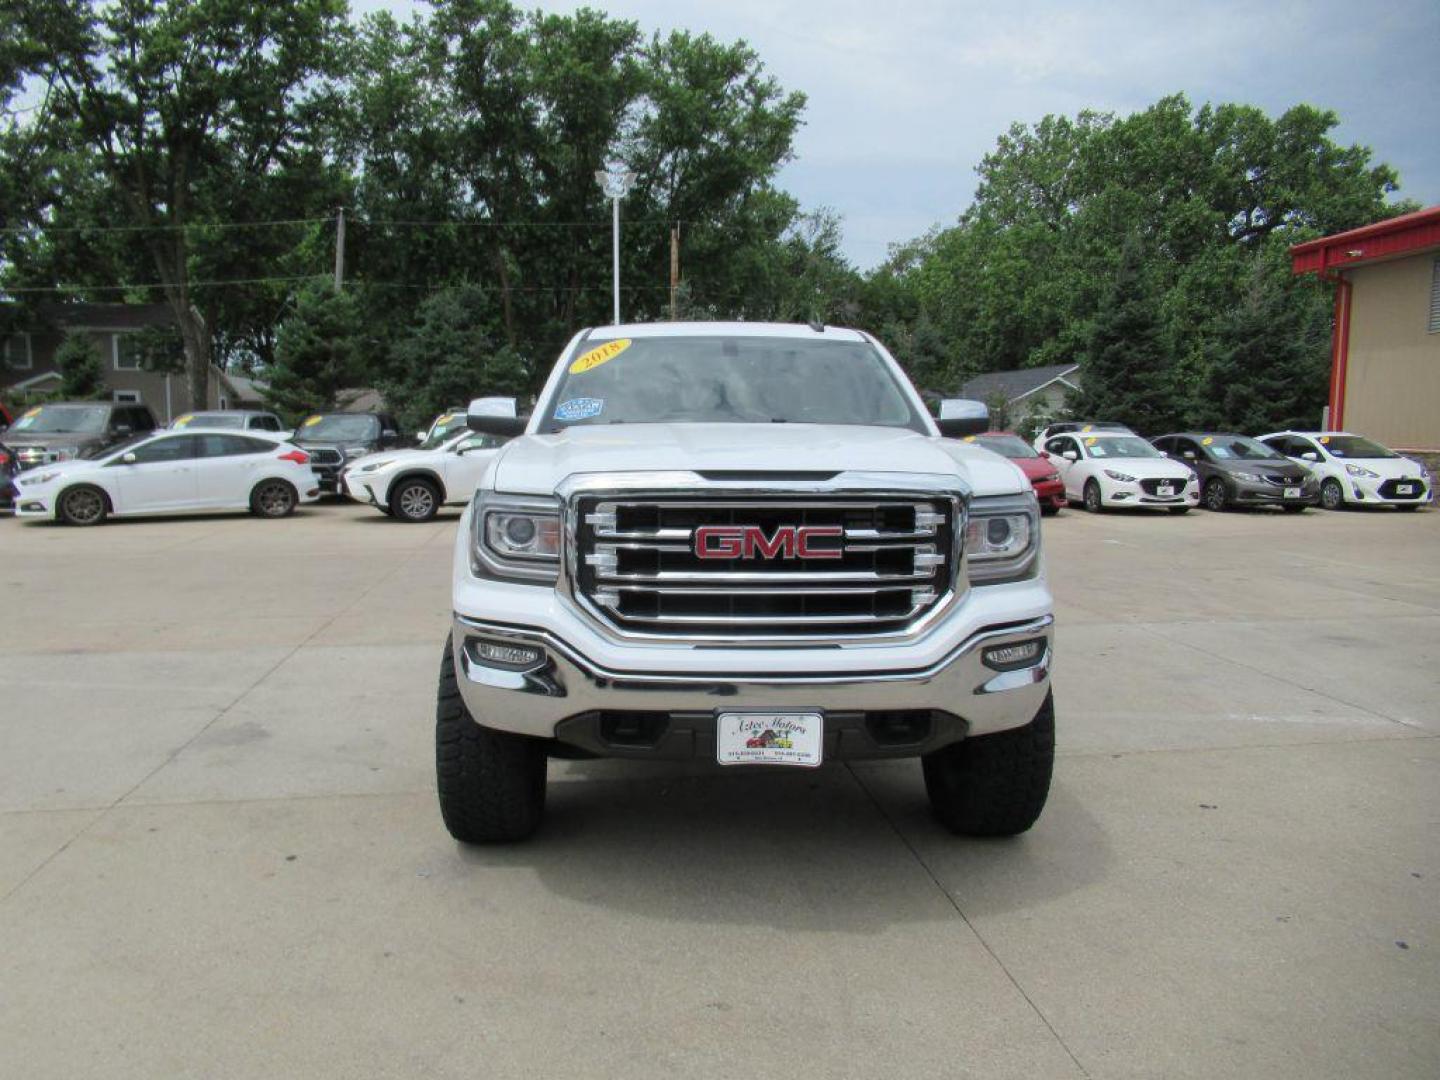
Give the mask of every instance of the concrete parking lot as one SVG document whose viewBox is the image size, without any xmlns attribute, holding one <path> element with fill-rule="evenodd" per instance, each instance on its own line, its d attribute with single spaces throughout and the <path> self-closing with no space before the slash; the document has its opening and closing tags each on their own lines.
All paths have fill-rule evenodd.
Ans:
<svg viewBox="0 0 1440 1080">
<path fill-rule="evenodd" d="M 448 612 L 448 562 L 455 518 L 406 527 L 359 507 L 323 505 L 278 523 L 239 517 L 118 522 L 88 531 L 0 520 L 0 1074 L 19 1078 L 132 1077 L 1436 1077 L 1440 1062 L 1440 513 L 1065 515 L 1044 525 L 1060 623 L 1056 689 L 1061 754 L 1050 804 L 1035 830 L 1014 842 L 960 841 L 930 822 L 917 765 L 902 763 L 752 775 L 617 763 L 553 764 L 548 827 L 527 846 L 462 851 L 443 831 L 433 798 L 432 694 Z"/>
</svg>

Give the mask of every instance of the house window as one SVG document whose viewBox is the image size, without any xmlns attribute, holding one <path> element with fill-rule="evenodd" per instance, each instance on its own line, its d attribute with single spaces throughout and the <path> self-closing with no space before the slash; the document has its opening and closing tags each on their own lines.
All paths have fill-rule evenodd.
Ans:
<svg viewBox="0 0 1440 1080">
<path fill-rule="evenodd" d="M 140 404 L 142 400 L 140 392 L 135 390 L 117 390 L 113 392 L 113 400 L 117 403 Z"/>
<path fill-rule="evenodd" d="M 3 358 L 6 366 L 13 370 L 29 370 L 33 368 L 33 357 L 31 339 L 29 333 L 16 333 L 3 338 Z"/>
<path fill-rule="evenodd" d="M 1428 328 L 1429 333 L 1440 333 L 1440 259 L 1436 259 L 1432 267 L 1432 280 L 1430 296 Z"/>
<path fill-rule="evenodd" d="M 133 371 L 141 369 L 139 343 L 134 335 L 117 333 L 112 336 L 114 363 L 115 371 Z"/>
</svg>

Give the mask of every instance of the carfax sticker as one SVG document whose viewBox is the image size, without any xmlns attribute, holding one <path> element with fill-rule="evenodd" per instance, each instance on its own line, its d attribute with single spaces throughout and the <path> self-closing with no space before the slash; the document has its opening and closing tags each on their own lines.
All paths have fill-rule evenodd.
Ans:
<svg viewBox="0 0 1440 1080">
<path fill-rule="evenodd" d="M 555 419 L 563 421 L 575 421 L 595 417 L 603 411 L 604 399 L 586 397 L 567 400 L 558 406 L 555 411 Z"/>
<path fill-rule="evenodd" d="M 615 339 L 588 351 L 572 362 L 568 369 L 570 374 L 580 374 L 591 370 L 611 360 L 629 348 L 632 343 L 631 339 Z"/>
</svg>

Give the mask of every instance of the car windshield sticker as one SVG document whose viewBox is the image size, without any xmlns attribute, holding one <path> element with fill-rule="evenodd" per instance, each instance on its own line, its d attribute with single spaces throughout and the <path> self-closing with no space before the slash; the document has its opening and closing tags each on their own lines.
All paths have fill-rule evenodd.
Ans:
<svg viewBox="0 0 1440 1080">
<path fill-rule="evenodd" d="M 1207 446 L 1212 445 L 1214 441 L 1213 437 L 1206 437 L 1202 439 L 1202 445 Z"/>
<path fill-rule="evenodd" d="M 175 419 L 174 424 L 175 427 L 183 427 L 192 422 L 194 418 L 192 414 L 185 414 Z"/>
<path fill-rule="evenodd" d="M 1093 425 L 1087 424 L 1082 427 L 1081 431 L 1087 433 L 1093 430 Z"/>
<path fill-rule="evenodd" d="M 24 413 L 22 419 L 31 419 L 39 415 L 42 410 L 42 406 L 36 406 Z"/>
<path fill-rule="evenodd" d="M 581 374 L 591 370 L 611 360 L 629 348 L 632 343 L 630 339 L 617 339 L 605 343 L 585 353 L 571 363 L 568 370 L 570 374 Z"/>
<path fill-rule="evenodd" d="M 1329 444 L 1331 438 L 1327 436 L 1323 436 L 1318 440 L 1322 444 Z"/>
<path fill-rule="evenodd" d="M 308 418 L 304 421 L 302 426 L 307 427 L 311 427 L 321 422 L 321 416 L 316 415 Z"/>
<path fill-rule="evenodd" d="M 573 398 L 560 404 L 555 411 L 555 419 L 563 421 L 572 421 L 590 418 L 597 416 L 603 411 L 604 403 L 602 398 Z"/>
<path fill-rule="evenodd" d="M 972 435 L 963 437 L 963 441 L 968 443 L 972 443 L 976 442 L 976 436 Z"/>
<path fill-rule="evenodd" d="M 1097 441 L 1097 437 L 1090 437 L 1085 440 L 1086 445 L 1092 447 L 1096 445 Z"/>
</svg>

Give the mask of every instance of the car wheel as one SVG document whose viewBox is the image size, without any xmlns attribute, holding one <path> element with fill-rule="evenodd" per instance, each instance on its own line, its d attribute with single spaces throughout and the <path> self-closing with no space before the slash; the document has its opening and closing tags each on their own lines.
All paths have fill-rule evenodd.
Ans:
<svg viewBox="0 0 1440 1080">
<path fill-rule="evenodd" d="M 1322 482 L 1320 496 L 1321 506 L 1327 510 L 1338 510 L 1344 507 L 1344 495 L 1342 485 L 1333 478 L 1329 478 Z"/>
<path fill-rule="evenodd" d="M 451 836 L 465 844 L 517 841 L 533 834 L 542 819 L 546 792 L 547 755 L 542 740 L 485 728 L 476 723 L 464 704 L 457 683 L 451 637 L 447 636 L 439 679 L 436 714 L 436 765 L 438 796 L 442 819 Z"/>
<path fill-rule="evenodd" d="M 1176 515 L 1182 515 L 1188 513 L 1191 508 L 1188 506 L 1179 506 L 1177 507 L 1172 507 L 1168 508 L 1170 513 Z"/>
<path fill-rule="evenodd" d="M 926 790 L 937 819 L 954 833 L 981 836 L 1010 836 L 1026 831 L 1038 819 L 1047 799 L 1053 767 L 1054 747 L 1054 696 L 1049 693 L 1033 720 L 1023 728 L 969 738 L 921 757 Z"/>
<path fill-rule="evenodd" d="M 1203 491 L 1203 502 L 1208 510 L 1216 512 L 1224 511 L 1228 505 L 1229 501 L 1223 481 L 1218 478 L 1213 478 L 1205 484 Z"/>
<path fill-rule="evenodd" d="M 110 510 L 108 499 L 102 489 L 89 485 L 80 485 L 66 490 L 60 497 L 57 508 L 60 520 L 69 525 L 82 526 L 98 525 L 104 521 Z"/>
<path fill-rule="evenodd" d="M 1102 495 L 1098 481 L 1091 479 L 1086 482 L 1083 492 L 1083 501 L 1086 510 L 1091 513 L 1101 513 L 1104 509 Z"/>
<path fill-rule="evenodd" d="M 433 483 L 422 478 L 401 479 L 390 491 L 387 502 L 393 516 L 401 520 L 416 523 L 428 521 L 437 513 L 440 503 L 439 492 Z"/>
<path fill-rule="evenodd" d="M 292 513 L 298 503 L 297 491 L 287 482 L 282 480 L 265 480 L 258 484 L 252 491 L 250 499 L 250 509 L 256 516 L 273 519 L 286 517 Z"/>
<path fill-rule="evenodd" d="M 1041 512 L 1043 516 L 1056 516 L 1060 511 L 1060 507 L 1050 504 L 1042 505 Z"/>
</svg>

